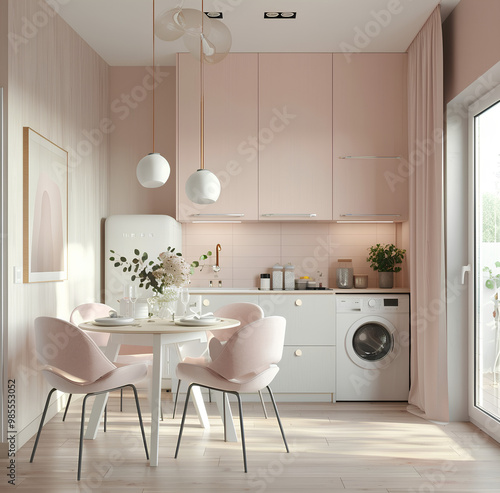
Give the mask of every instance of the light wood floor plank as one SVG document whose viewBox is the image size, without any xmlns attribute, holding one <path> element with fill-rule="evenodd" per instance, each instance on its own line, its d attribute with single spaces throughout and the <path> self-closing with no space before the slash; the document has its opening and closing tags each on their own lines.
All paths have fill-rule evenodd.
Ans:
<svg viewBox="0 0 500 493">
<path fill-rule="evenodd" d="M 433 491 L 440 493 L 491 493 L 500 491 L 500 445 L 470 423 L 434 424 L 408 412 L 404 403 L 280 403 L 279 408 L 291 452 L 286 455 L 277 422 L 270 409 L 267 421 L 258 403 L 244 404 L 244 419 L 247 443 L 248 475 L 243 472 L 241 443 L 224 443 L 222 424 L 213 403 L 207 405 L 211 426 L 209 431 L 200 428 L 191 406 L 178 458 L 173 459 L 181 415 L 171 420 L 172 401 L 166 399 L 163 405 L 165 418 L 160 428 L 160 466 L 152 469 L 145 457 L 132 400 L 126 397 L 124 412 L 119 411 L 117 395 L 110 399 L 107 434 L 100 431 L 95 441 L 85 441 L 81 482 L 76 482 L 80 406 L 75 401 L 64 424 L 60 413 L 44 427 L 34 464 L 29 463 L 33 439 L 16 453 L 16 486 L 11 487 L 3 475 L 1 490 L 44 493 L 98 492 L 105 493 L 213 492 L 218 493 L 243 491 L 273 493 L 295 492 L 334 493 L 407 493 Z M 145 426 L 149 428 L 150 416 L 144 413 Z M 149 409 L 146 400 L 142 399 L 142 409 Z M 0 466 L 3 470 L 8 461 L 2 460 Z M 239 421 L 235 419 L 239 437 Z"/>
</svg>

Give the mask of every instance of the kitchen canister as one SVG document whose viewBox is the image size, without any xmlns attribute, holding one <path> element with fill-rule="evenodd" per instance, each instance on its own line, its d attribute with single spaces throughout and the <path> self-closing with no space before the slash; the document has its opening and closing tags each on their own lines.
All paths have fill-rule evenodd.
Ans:
<svg viewBox="0 0 500 493">
<path fill-rule="evenodd" d="M 363 289 L 368 287 L 368 275 L 354 275 L 354 287 L 359 289 Z"/>
<path fill-rule="evenodd" d="M 337 287 L 339 288 L 348 289 L 353 288 L 353 274 L 352 259 L 338 259 L 338 266 L 336 271 Z"/>
<path fill-rule="evenodd" d="M 277 263 L 273 266 L 272 277 L 272 289 L 275 290 L 283 290 L 283 266 Z"/>
<path fill-rule="evenodd" d="M 271 285 L 270 280 L 271 282 L 270 276 L 271 278 L 270 274 L 266 273 L 260 275 L 260 290 L 270 290 Z"/>
<path fill-rule="evenodd" d="M 290 263 L 289 263 L 285 266 L 284 271 L 284 289 L 287 290 L 294 290 L 295 288 L 295 278 L 294 267 L 295 266 Z"/>
</svg>

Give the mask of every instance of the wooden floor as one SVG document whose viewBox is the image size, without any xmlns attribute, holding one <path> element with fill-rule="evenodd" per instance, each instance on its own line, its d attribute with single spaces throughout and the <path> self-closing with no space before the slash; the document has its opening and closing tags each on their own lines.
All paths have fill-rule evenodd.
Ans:
<svg viewBox="0 0 500 493">
<path fill-rule="evenodd" d="M 119 397 L 110 397 L 107 434 L 100 432 L 96 440 L 84 442 L 84 455 L 81 482 L 76 482 L 80 402 L 73 403 L 66 421 L 61 422 L 61 413 L 44 427 L 34 464 L 29 462 L 33 439 L 16 453 L 16 486 L 7 485 L 6 460 L 0 461 L 2 471 L 0 491 L 31 491 L 39 493 L 69 493 L 79 491 L 107 493 L 202 492 L 324 492 L 377 493 L 450 492 L 486 493 L 500 492 L 500 445 L 469 423 L 434 424 L 407 412 L 405 403 L 278 404 L 291 452 L 286 455 L 276 421 L 270 410 L 269 420 L 264 419 L 260 405 L 256 403 L 244 404 L 249 473 L 243 473 L 241 443 L 224 443 L 223 429 L 213 404 L 207 404 L 212 426 L 208 432 L 201 429 L 191 408 L 178 459 L 173 458 L 180 421 L 180 414 L 174 421 L 170 415 L 173 405 L 167 396 L 164 402 L 165 419 L 161 426 L 159 467 L 151 468 L 145 458 L 136 417 L 132 411 L 132 398 L 126 398 L 126 412 L 119 412 Z M 144 413 L 145 423 L 149 429 L 149 413 Z M 147 403 L 143 400 L 142 408 L 147 410 Z"/>
</svg>

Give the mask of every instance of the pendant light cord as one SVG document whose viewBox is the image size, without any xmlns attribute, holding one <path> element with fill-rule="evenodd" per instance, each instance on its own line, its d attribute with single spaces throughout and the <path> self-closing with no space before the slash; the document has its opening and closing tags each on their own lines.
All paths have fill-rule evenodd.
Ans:
<svg viewBox="0 0 500 493">
<path fill-rule="evenodd" d="M 203 54 L 203 39 L 204 17 L 204 4 L 202 0 L 201 5 L 201 24 L 200 47 L 200 169 L 204 169 L 204 77 Z"/>
<path fill-rule="evenodd" d="M 156 82 L 154 78 L 155 66 L 155 0 L 153 0 L 153 16 L 152 20 L 153 42 L 153 79 L 152 102 L 153 106 L 152 111 L 152 129 L 153 127 L 152 136 L 152 141 L 153 139 L 152 145 L 153 153 L 155 153 L 155 88 Z"/>
</svg>

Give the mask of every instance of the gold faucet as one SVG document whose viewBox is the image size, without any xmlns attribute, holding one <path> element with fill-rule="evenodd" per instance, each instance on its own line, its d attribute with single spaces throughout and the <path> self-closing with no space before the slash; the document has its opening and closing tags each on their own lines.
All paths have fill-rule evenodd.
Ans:
<svg viewBox="0 0 500 493">
<path fill-rule="evenodd" d="M 222 245 L 218 244 L 216 246 L 216 263 L 213 267 L 213 271 L 215 272 L 219 272 L 221 269 L 219 265 L 219 253 L 221 250 L 221 246 Z"/>
</svg>

